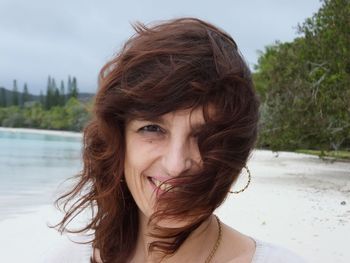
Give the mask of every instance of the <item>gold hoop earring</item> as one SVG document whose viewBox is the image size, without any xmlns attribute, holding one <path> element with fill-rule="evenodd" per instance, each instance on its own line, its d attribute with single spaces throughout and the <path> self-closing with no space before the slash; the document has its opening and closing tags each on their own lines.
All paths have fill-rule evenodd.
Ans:
<svg viewBox="0 0 350 263">
<path fill-rule="evenodd" d="M 234 194 L 238 194 L 246 190 L 250 184 L 251 180 L 251 175 L 250 171 L 247 166 L 243 167 L 245 168 L 248 174 L 248 181 L 246 185 L 241 190 L 235 191 L 229 191 L 229 193 Z"/>
</svg>

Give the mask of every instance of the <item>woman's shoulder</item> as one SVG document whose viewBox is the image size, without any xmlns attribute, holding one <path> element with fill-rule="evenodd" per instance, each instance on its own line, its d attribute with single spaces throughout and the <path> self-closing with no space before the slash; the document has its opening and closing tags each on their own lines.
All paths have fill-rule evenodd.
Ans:
<svg viewBox="0 0 350 263">
<path fill-rule="evenodd" d="M 307 262 L 295 253 L 288 249 L 271 243 L 262 241 L 243 234 L 229 226 L 222 223 L 223 234 L 224 232 L 222 243 L 221 251 L 218 262 L 236 263 L 240 262 L 263 263 L 305 263 Z"/>
<path fill-rule="evenodd" d="M 253 257 L 252 262 L 253 263 L 282 263 L 280 262 L 287 263 L 306 263 L 306 261 L 300 257 L 300 256 L 288 249 L 280 246 L 258 240 L 255 240 L 256 246 L 256 250 Z"/>
</svg>

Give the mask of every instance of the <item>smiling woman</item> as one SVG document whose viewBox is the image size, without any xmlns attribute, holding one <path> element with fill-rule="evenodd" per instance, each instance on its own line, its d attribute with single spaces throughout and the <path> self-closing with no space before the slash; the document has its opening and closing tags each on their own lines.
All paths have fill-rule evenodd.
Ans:
<svg viewBox="0 0 350 263">
<path fill-rule="evenodd" d="M 165 22 L 149 27 L 139 24 L 135 26 L 136 34 L 125 45 L 119 54 L 101 69 L 99 88 L 94 107 L 95 116 L 84 131 L 84 168 L 74 189 L 57 200 L 66 202 L 75 201 L 59 224 L 61 231 L 69 231 L 66 226 L 74 216 L 90 205 L 95 212 L 90 223 L 80 231 L 94 230 L 92 243 L 95 251 L 91 262 L 283 262 L 295 262 L 296 257 L 280 249 L 264 245 L 223 224 L 213 213 L 226 197 L 248 159 L 256 141 L 259 103 L 254 90 L 249 70 L 241 56 L 233 39 L 227 34 L 209 23 L 193 18 L 184 18 Z"/>
<path fill-rule="evenodd" d="M 167 193 L 168 195 L 172 193 L 183 186 L 178 177 L 181 173 L 194 173 L 199 171 L 201 167 L 201 155 L 198 148 L 197 139 L 192 127 L 204 124 L 202 109 L 198 109 L 192 112 L 189 110 L 176 111 L 163 115 L 159 121 L 133 120 L 127 123 L 125 131 L 126 141 L 126 148 L 124 174 L 127 185 L 136 203 L 142 214 L 149 218 L 155 211 L 156 200 Z M 174 222 L 171 224 L 163 224 L 167 226 L 175 227 Z"/>
</svg>

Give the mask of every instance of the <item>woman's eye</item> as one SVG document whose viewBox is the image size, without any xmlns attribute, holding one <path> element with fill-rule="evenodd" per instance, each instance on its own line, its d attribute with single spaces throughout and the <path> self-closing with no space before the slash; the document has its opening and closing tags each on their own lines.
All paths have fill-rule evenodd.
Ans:
<svg viewBox="0 0 350 263">
<path fill-rule="evenodd" d="M 154 132 L 158 133 L 159 132 L 163 132 L 162 128 L 160 126 L 156 125 L 149 125 L 145 126 L 139 129 L 139 131 L 148 132 Z"/>
</svg>

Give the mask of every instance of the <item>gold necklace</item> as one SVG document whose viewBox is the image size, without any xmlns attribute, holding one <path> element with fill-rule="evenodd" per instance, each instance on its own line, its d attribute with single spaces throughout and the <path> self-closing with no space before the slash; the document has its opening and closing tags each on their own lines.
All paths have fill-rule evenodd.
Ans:
<svg viewBox="0 0 350 263">
<path fill-rule="evenodd" d="M 218 216 L 215 215 L 218 225 L 218 237 L 215 244 L 214 245 L 209 255 L 205 261 L 205 263 L 209 263 L 211 261 L 215 254 L 220 244 L 222 237 L 222 230 L 221 223 L 218 217 Z"/>
</svg>

